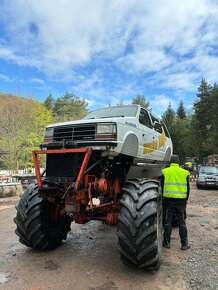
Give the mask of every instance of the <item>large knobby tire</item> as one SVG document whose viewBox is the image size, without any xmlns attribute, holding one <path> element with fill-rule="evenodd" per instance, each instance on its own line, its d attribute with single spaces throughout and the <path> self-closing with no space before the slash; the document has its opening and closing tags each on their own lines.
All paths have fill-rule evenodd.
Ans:
<svg viewBox="0 0 218 290">
<path fill-rule="evenodd" d="M 118 236 L 118 248 L 123 263 L 131 266 L 135 266 L 139 268 L 154 269 L 158 269 L 160 265 L 162 246 L 162 206 L 161 195 L 159 192 L 159 183 L 153 180 L 146 180 L 134 179 L 126 182 L 122 190 L 123 195 L 120 201 L 120 209 L 117 234 Z"/>
<path fill-rule="evenodd" d="M 32 189 L 27 188 L 21 197 L 18 205 L 16 206 L 17 214 L 14 221 L 17 226 L 15 232 L 19 237 L 19 241 L 23 244 L 29 247 L 37 249 L 53 249 L 60 245 L 64 239 L 66 240 L 68 231 L 70 230 L 70 225 L 71 221 L 69 217 L 65 215 L 59 217 L 56 221 L 52 220 L 52 211 L 54 211 L 54 206 L 45 199 L 38 197 L 38 188 L 36 187 Z"/>
</svg>

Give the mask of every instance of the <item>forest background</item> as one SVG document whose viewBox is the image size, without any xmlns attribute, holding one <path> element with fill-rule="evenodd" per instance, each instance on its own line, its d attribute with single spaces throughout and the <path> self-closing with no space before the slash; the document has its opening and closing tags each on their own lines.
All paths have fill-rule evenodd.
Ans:
<svg viewBox="0 0 218 290">
<path fill-rule="evenodd" d="M 9 152 L 1 156 L 0 161 L 0 169 L 10 170 L 17 173 L 21 168 L 27 172 L 33 167 L 32 154 L 32 150 L 38 149 L 40 144 L 43 140 L 46 125 L 57 122 L 80 119 L 88 113 L 88 104 L 84 98 L 67 92 L 63 95 L 55 100 L 50 94 L 43 103 L 29 98 L 18 97 L 13 95 L 4 94 L 0 94 L 0 149 Z M 201 164 L 204 157 L 214 153 L 218 153 L 218 88 L 217 84 L 210 85 L 206 80 L 202 80 L 196 92 L 196 100 L 191 109 L 187 110 L 184 106 L 182 99 L 176 111 L 173 109 L 170 102 L 167 109 L 161 116 L 169 131 L 172 139 L 174 151 L 173 153 L 179 155 L 181 161 L 184 161 L 185 157 L 189 156 L 196 157 Z M 132 103 L 141 105 L 149 110 L 152 110 L 145 96 L 139 94 L 132 99 Z M 123 105 L 122 101 L 118 101 L 117 105 Z"/>
</svg>

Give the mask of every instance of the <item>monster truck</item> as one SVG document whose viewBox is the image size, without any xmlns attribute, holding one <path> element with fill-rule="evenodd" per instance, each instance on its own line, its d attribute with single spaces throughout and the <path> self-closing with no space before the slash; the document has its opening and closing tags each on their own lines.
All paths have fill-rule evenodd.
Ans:
<svg viewBox="0 0 218 290">
<path fill-rule="evenodd" d="M 92 220 L 98 220 L 110 225 L 118 225 L 117 235 L 119 252 L 123 263 L 141 268 L 150 268 L 157 269 L 160 265 L 162 242 L 162 215 L 161 198 L 158 179 L 162 169 L 170 159 L 172 152 L 172 142 L 165 124 L 148 111 L 138 105 L 129 105 L 125 106 L 111 107 L 94 111 L 81 120 L 61 123 L 51 125 L 46 128 L 44 141 L 40 146 L 40 150 L 33 151 L 33 158 L 36 172 L 37 184 L 26 189 L 16 207 L 17 214 L 14 220 L 17 226 L 16 231 L 21 243 L 29 247 L 40 249 L 46 249 L 55 248 L 66 239 L 72 221 L 82 224 Z M 44 172 L 40 174 L 39 155 L 46 155 L 46 167 Z"/>
</svg>

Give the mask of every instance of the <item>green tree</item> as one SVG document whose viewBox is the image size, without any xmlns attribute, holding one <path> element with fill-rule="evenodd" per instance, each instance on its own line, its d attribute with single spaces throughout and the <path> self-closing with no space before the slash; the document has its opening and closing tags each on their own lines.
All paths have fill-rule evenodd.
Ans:
<svg viewBox="0 0 218 290">
<path fill-rule="evenodd" d="M 211 85 L 207 83 L 205 79 L 202 79 L 200 84 L 198 88 L 197 98 L 198 96 L 201 99 L 205 97 L 207 97 L 211 94 L 212 88 L 212 86 Z"/>
<path fill-rule="evenodd" d="M 46 108 L 47 109 L 52 111 L 54 107 L 54 100 L 51 94 L 45 99 L 44 104 Z"/>
<path fill-rule="evenodd" d="M 187 143 L 188 141 L 188 147 L 187 156 L 193 156 L 198 158 L 201 159 L 201 145 L 199 141 L 199 133 L 197 129 L 197 126 L 198 122 L 196 118 L 195 114 L 191 114 L 193 115 L 188 116 L 190 126 L 189 127 L 188 138 Z"/>
<path fill-rule="evenodd" d="M 175 112 L 172 107 L 171 103 L 169 103 L 167 109 L 162 116 L 162 119 L 166 125 L 171 135 L 173 131 L 173 125 L 175 118 L 175 114 L 176 116 Z"/>
<path fill-rule="evenodd" d="M 195 127 L 196 133 L 198 136 L 198 140 L 200 148 L 201 148 L 199 157 L 202 159 L 203 157 L 208 155 L 212 152 L 213 148 L 215 124 L 214 123 L 215 117 L 213 116 L 214 112 L 214 101 L 213 92 L 212 94 L 213 89 L 211 85 L 209 84 L 203 79 L 201 82 L 199 88 L 198 86 L 198 91 L 197 96 L 199 99 L 194 103 L 195 117 L 196 121 L 195 122 Z"/>
<path fill-rule="evenodd" d="M 57 99 L 54 103 L 53 113 L 54 115 L 55 121 L 66 121 L 79 119 L 83 117 L 87 114 L 88 110 L 87 109 L 88 104 L 86 100 L 83 98 L 74 95 L 74 94 L 66 92 L 63 96 Z"/>
<path fill-rule="evenodd" d="M 146 109 L 150 110 L 149 105 L 149 101 L 147 101 L 145 97 L 144 96 L 144 95 L 137 94 L 137 95 L 134 99 L 133 97 L 132 104 L 137 104 L 141 106 Z"/>
<path fill-rule="evenodd" d="M 189 133 L 189 120 L 186 119 L 183 110 L 179 110 L 183 107 L 182 101 L 176 111 L 176 113 L 173 109 L 171 104 L 170 102 L 167 108 L 167 109 L 162 116 L 162 119 L 166 125 L 170 133 L 173 145 L 173 152 L 178 155 L 181 161 L 187 156 L 187 153 L 189 149 L 189 142 L 187 142 Z"/>
<path fill-rule="evenodd" d="M 212 89 L 212 99 L 211 118 L 212 116 L 211 125 L 211 137 L 213 141 L 213 144 L 212 153 L 217 154 L 218 154 L 218 87 L 215 83 Z"/>
<path fill-rule="evenodd" d="M 186 117 L 186 111 L 183 104 L 183 101 L 181 100 L 178 108 L 176 113 L 178 117 L 182 120 L 184 120 Z"/>
<path fill-rule="evenodd" d="M 186 156 L 195 156 L 194 150 L 193 149 L 191 145 L 190 132 L 190 120 L 187 118 L 182 120 L 177 116 L 174 121 L 173 124 L 172 135 L 172 139 L 174 151 L 174 153 L 178 155 L 179 156 L 181 161 L 184 161 Z"/>
<path fill-rule="evenodd" d="M 51 111 L 46 109 L 44 105 L 36 101 L 12 96 L 6 97 L 2 96 L 0 99 L 0 147 L 10 152 L 4 156 L 4 164 L 7 169 L 18 171 L 17 170 L 26 168 L 33 165 L 32 160 L 32 156 L 31 151 L 38 148 L 39 144 L 43 141 L 44 130 L 46 125 L 52 121 Z"/>
<path fill-rule="evenodd" d="M 51 111 L 47 109 L 44 105 L 45 104 L 41 104 L 38 102 L 34 101 L 32 105 L 33 105 L 33 108 L 31 112 L 31 122 L 27 128 L 25 128 L 25 131 L 20 131 L 20 143 L 21 141 L 20 149 L 21 147 L 20 154 L 20 162 L 25 169 L 33 167 L 32 152 L 34 149 L 39 148 L 39 144 L 43 142 L 43 139 L 46 125 L 50 124 L 53 120 Z M 45 165 L 41 161 L 41 166 Z M 43 160 L 44 161 L 42 157 L 41 159 Z M 25 137 L 28 136 L 28 138 Z"/>
</svg>

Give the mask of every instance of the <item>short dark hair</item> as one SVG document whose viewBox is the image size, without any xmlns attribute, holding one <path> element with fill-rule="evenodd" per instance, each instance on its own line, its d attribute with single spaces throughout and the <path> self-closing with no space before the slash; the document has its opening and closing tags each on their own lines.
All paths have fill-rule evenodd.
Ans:
<svg viewBox="0 0 218 290">
<path fill-rule="evenodd" d="M 172 154 L 170 161 L 170 163 L 176 163 L 180 164 L 179 156 L 175 154 Z"/>
</svg>

